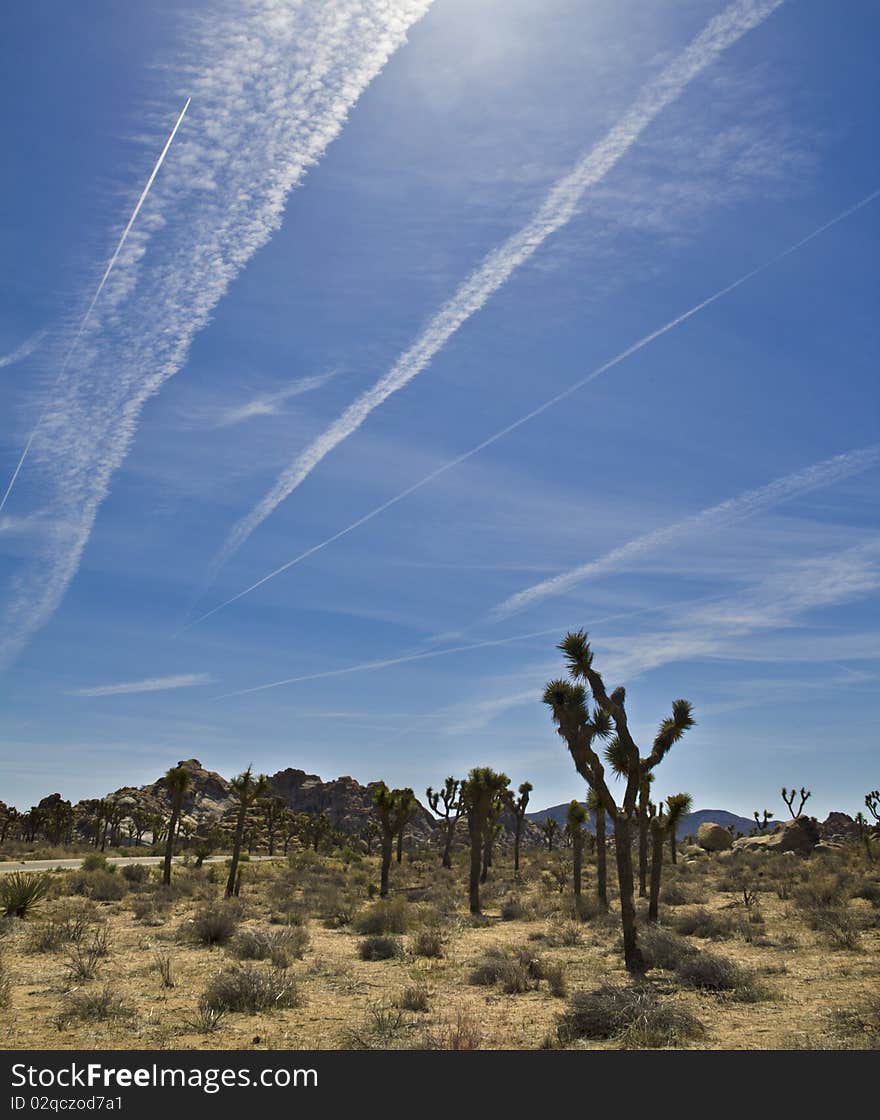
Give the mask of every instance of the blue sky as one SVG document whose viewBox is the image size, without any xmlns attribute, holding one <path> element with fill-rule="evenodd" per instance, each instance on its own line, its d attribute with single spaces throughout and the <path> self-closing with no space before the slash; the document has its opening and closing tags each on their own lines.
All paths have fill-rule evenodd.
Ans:
<svg viewBox="0 0 880 1120">
<path fill-rule="evenodd" d="M 22 464 L 0 514 L 0 728 L 6 801 L 23 806 L 56 789 L 74 799 L 149 780 L 184 756 L 230 775 L 250 763 L 424 787 L 483 763 L 533 783 L 536 809 L 583 793 L 540 698 L 544 682 L 562 671 L 555 645 L 567 629 L 586 627 L 608 684 L 626 683 L 630 718 L 645 749 L 675 696 L 692 700 L 698 724 L 658 771 L 657 792 L 691 791 L 698 806 L 781 811 L 780 786 L 808 785 L 815 813 L 856 809 L 875 785 L 880 572 L 876 272 L 880 169 L 875 136 L 877 7 L 863 2 L 836 9 L 815 1 L 421 0 L 74 5 L 42 0 L 7 12 L 0 77 L 6 163 L 0 229 L 0 492 Z M 187 97 L 189 108 L 97 299 L 97 288 Z M 605 371 L 527 421 L 517 422 L 610 362 Z M 318 550 L 237 599 L 241 592 L 317 545 Z M 744 277 L 749 278 L 681 322 L 673 321 Z"/>
</svg>

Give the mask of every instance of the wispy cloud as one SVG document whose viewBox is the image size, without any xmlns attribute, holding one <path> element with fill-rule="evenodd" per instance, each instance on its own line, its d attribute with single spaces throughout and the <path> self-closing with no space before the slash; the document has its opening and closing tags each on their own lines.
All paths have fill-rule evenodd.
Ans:
<svg viewBox="0 0 880 1120">
<path fill-rule="evenodd" d="M 880 444 L 845 453 L 782 477 L 766 485 L 746 492 L 668 525 L 636 537 L 596 559 L 551 578 L 532 585 L 505 600 L 490 612 L 490 617 L 497 621 L 533 606 L 550 597 L 566 593 L 583 582 L 621 570 L 648 553 L 677 543 L 690 535 L 721 529 L 769 510 L 780 504 L 819 488 L 827 486 L 880 465 Z"/>
<path fill-rule="evenodd" d="M 464 452 L 442 464 L 417 481 L 341 529 L 282 564 L 242 590 L 188 623 L 181 631 L 189 629 L 250 594 L 268 582 L 350 534 L 437 479 L 503 439 L 576 393 L 598 378 L 757 276 L 793 254 L 833 227 L 872 203 L 880 196 L 880 190 L 875 190 L 852 206 L 848 207 L 791 245 L 641 338 L 566 388 Z"/>
<path fill-rule="evenodd" d="M 4 356 L 0 356 L 0 369 L 4 368 L 23 360 L 28 357 L 37 349 L 45 335 L 46 331 L 38 331 L 27 339 L 17 348 Z"/>
<path fill-rule="evenodd" d="M 707 24 L 701 33 L 654 79 L 644 87 L 630 108 L 603 138 L 583 156 L 576 166 L 553 186 L 535 216 L 487 257 L 432 319 L 413 344 L 373 386 L 358 397 L 346 410 L 293 461 L 262 500 L 235 525 L 210 568 L 209 580 L 281 502 L 285 500 L 337 446 L 357 431 L 376 408 L 420 374 L 444 345 L 539 248 L 547 238 L 571 221 L 584 194 L 607 175 L 663 110 L 679 98 L 692 81 L 712 65 L 725 50 L 765 20 L 784 0 L 737 0 Z"/>
<path fill-rule="evenodd" d="M 185 125 L 106 283 L 71 364 L 53 392 L 33 448 L 31 469 L 38 469 L 46 503 L 61 527 L 11 580 L 0 613 L 0 665 L 9 661 L 56 609 L 76 571 L 112 477 L 130 448 L 144 403 L 183 365 L 195 334 L 204 327 L 235 276 L 279 228 L 287 196 L 338 135 L 352 106 L 430 6 L 430 0 L 330 0 L 314 5 L 291 4 L 283 0 L 252 0 L 247 4 L 210 5 L 205 11 L 186 82 L 193 101 Z"/>
<path fill-rule="evenodd" d="M 66 695 L 85 697 L 98 697 L 161 691 L 193 687 L 209 684 L 214 678 L 208 673 L 198 673 L 146 679 L 138 681 L 117 683 L 84 688 L 69 691 Z"/>
<path fill-rule="evenodd" d="M 333 378 L 333 372 L 299 379 L 283 389 L 274 393 L 259 395 L 244 403 L 227 408 L 220 413 L 215 422 L 216 427 L 227 427 L 239 424 L 255 418 L 277 415 L 283 410 L 283 406 L 290 400 L 323 387 Z"/>
</svg>

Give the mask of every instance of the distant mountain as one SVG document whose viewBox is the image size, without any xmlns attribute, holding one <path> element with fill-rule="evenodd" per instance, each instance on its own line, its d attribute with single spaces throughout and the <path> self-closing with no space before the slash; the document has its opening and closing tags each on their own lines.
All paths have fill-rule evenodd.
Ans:
<svg viewBox="0 0 880 1120">
<path fill-rule="evenodd" d="M 746 818 L 721 809 L 701 809 L 683 817 L 678 828 L 678 837 L 682 839 L 689 835 L 695 836 L 701 824 L 708 822 L 714 822 L 726 828 L 732 824 L 735 831 L 747 836 L 755 826 L 754 818 Z M 565 827 L 568 803 L 527 814 L 527 818 L 538 825 L 551 816 L 555 818 L 561 827 Z M 596 831 L 593 819 L 591 815 L 586 825 L 590 832 Z M 768 828 L 772 828 L 776 822 L 772 818 L 768 823 Z"/>
</svg>

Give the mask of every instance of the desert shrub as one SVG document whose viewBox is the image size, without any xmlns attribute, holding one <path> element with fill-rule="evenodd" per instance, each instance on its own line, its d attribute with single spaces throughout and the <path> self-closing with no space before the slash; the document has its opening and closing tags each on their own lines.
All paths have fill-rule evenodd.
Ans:
<svg viewBox="0 0 880 1120">
<path fill-rule="evenodd" d="M 804 916 L 811 928 L 820 933 L 829 945 L 835 948 L 853 950 L 857 949 L 861 946 L 862 928 L 855 916 L 845 909 L 828 908 L 809 911 Z"/>
<path fill-rule="evenodd" d="M 176 986 L 173 974 L 173 965 L 171 957 L 167 953 L 161 952 L 156 952 L 154 960 L 154 968 L 159 974 L 161 983 L 164 988 L 170 989 Z"/>
<path fill-rule="evenodd" d="M 116 875 L 114 871 L 99 868 L 91 871 L 86 870 L 75 872 L 71 875 L 68 884 L 69 893 L 82 895 L 97 901 L 119 901 L 124 897 L 127 887 L 126 881 L 120 876 Z"/>
<path fill-rule="evenodd" d="M 141 864 L 128 864 L 123 866 L 121 870 L 123 876 L 128 883 L 133 886 L 137 886 L 142 885 L 148 882 L 150 875 L 150 870 L 148 866 Z"/>
<path fill-rule="evenodd" d="M 866 879 L 855 887 L 853 891 L 853 897 L 862 899 L 872 903 L 872 905 L 880 907 L 880 880 Z"/>
<path fill-rule="evenodd" d="M 184 932 L 197 942 L 207 946 L 224 945 L 232 939 L 236 932 L 240 919 L 240 907 L 234 902 L 228 903 L 224 902 L 206 906 L 200 909 L 191 921 L 184 928 Z"/>
<path fill-rule="evenodd" d="M 557 1036 L 564 1045 L 579 1038 L 592 1039 L 611 1039 L 617 1037 L 658 1006 L 659 1000 L 651 989 L 643 985 L 636 985 L 625 987 L 607 984 L 593 990 L 576 992 L 570 997 L 565 1010 L 557 1022 Z"/>
<path fill-rule="evenodd" d="M 726 993 L 743 1002 L 755 1002 L 765 996 L 758 984 L 753 973 L 725 957 L 707 952 L 699 952 L 683 958 L 675 968 L 676 977 L 685 986 L 705 991 L 720 993 Z"/>
<path fill-rule="evenodd" d="M 670 923 L 675 931 L 681 935 L 716 940 L 733 938 L 740 930 L 742 923 L 728 912 L 711 911 L 701 906 L 685 911 L 678 912 L 670 918 Z"/>
<path fill-rule="evenodd" d="M 853 884 L 849 876 L 842 874 L 814 874 L 807 881 L 793 889 L 792 898 L 798 909 L 805 911 L 836 909 L 842 905 L 852 892 Z"/>
<path fill-rule="evenodd" d="M 835 1033 L 844 1037 L 850 1045 L 861 1050 L 880 1049 L 880 996 L 873 995 L 857 1007 L 835 1009 L 829 1014 L 830 1024 Z"/>
<path fill-rule="evenodd" d="M 225 1025 L 226 1011 L 204 1006 L 200 1004 L 194 1015 L 183 1020 L 184 1028 L 200 1034 L 209 1034 L 218 1032 Z"/>
<path fill-rule="evenodd" d="M 64 918 L 50 919 L 35 926 L 28 931 L 28 936 L 25 946 L 26 951 L 34 953 L 54 952 L 68 945 L 80 943 L 88 932 L 90 925 L 88 918 L 83 915 Z"/>
<path fill-rule="evenodd" d="M 548 944 L 561 947 L 575 947 L 583 942 L 583 933 L 581 924 L 568 918 L 554 924 L 547 937 Z"/>
<path fill-rule="evenodd" d="M 444 1019 L 433 1027 L 426 1030 L 415 1048 L 429 1050 L 472 1051 L 480 1050 L 483 1036 L 479 1023 L 475 1016 L 469 1011 L 457 1009 L 454 1019 Z"/>
<path fill-rule="evenodd" d="M 434 927 L 418 930 L 410 939 L 409 946 L 411 953 L 416 956 L 438 959 L 444 957 L 444 938 L 440 930 Z"/>
<path fill-rule="evenodd" d="M 521 920 L 530 915 L 529 911 L 518 897 L 514 896 L 504 900 L 500 909 L 500 916 L 502 921 L 510 921 Z"/>
<path fill-rule="evenodd" d="M 211 980 L 201 998 L 200 1007 L 209 1011 L 254 1013 L 299 1006 L 300 998 L 294 979 L 285 971 L 277 969 L 263 969 L 245 965 L 223 970 Z"/>
<path fill-rule="evenodd" d="M 0 881 L 0 908 L 7 917 L 25 919 L 35 912 L 52 887 L 49 875 L 24 872 L 12 872 L 3 875 Z"/>
<path fill-rule="evenodd" d="M 102 990 L 96 992 L 80 991 L 69 993 L 65 998 L 64 1003 L 56 1021 L 59 1029 L 63 1029 L 72 1019 L 90 1022 L 99 1021 L 131 1021 L 134 1017 L 134 1011 L 108 983 Z"/>
<path fill-rule="evenodd" d="M 559 998 L 563 998 L 567 993 L 567 986 L 565 978 L 565 968 L 563 964 L 556 962 L 544 962 L 541 966 L 542 978 L 547 981 L 549 990 L 552 996 Z"/>
<path fill-rule="evenodd" d="M 415 1012 L 424 1012 L 430 1010 L 430 1001 L 429 990 L 425 984 L 416 984 L 406 987 L 396 1001 L 396 1005 L 399 1009 Z"/>
<path fill-rule="evenodd" d="M 375 935 L 364 938 L 359 944 L 358 952 L 361 959 L 367 961 L 379 961 L 399 958 L 403 956 L 403 950 L 398 937 Z"/>
<path fill-rule="evenodd" d="M 350 1028 L 347 1040 L 349 1049 L 385 1050 L 394 1048 L 397 1043 L 412 1031 L 412 1022 L 404 1016 L 401 1009 L 379 1003 L 372 1006 L 363 1024 L 358 1028 Z"/>
<path fill-rule="evenodd" d="M 303 927 L 288 927 L 281 930 L 270 930 L 250 929 L 239 932 L 232 943 L 231 950 L 236 957 L 242 960 L 270 960 L 276 967 L 283 968 L 287 967 L 293 959 L 302 959 L 310 942 L 309 935 Z"/>
<path fill-rule="evenodd" d="M 95 979 L 100 961 L 109 954 L 109 942 L 106 930 L 96 931 L 89 943 L 82 942 L 74 945 L 67 958 L 68 978 L 73 981 L 82 981 Z"/>
<path fill-rule="evenodd" d="M 640 944 L 647 963 L 651 967 L 660 968 L 674 971 L 683 960 L 695 954 L 697 950 L 682 937 L 663 927 L 656 925 L 649 925 L 640 933 Z"/>
<path fill-rule="evenodd" d="M 500 984 L 505 994 L 516 994 L 537 988 L 539 982 L 544 976 L 542 962 L 528 947 L 517 950 L 506 950 L 490 948 L 469 974 L 468 983 L 477 986 L 489 986 Z"/>
<path fill-rule="evenodd" d="M 661 889 L 660 900 L 662 904 L 673 907 L 687 905 L 692 901 L 691 894 L 680 882 L 672 881 Z"/>
<path fill-rule="evenodd" d="M 95 852 L 87 855 L 83 858 L 80 869 L 86 872 L 92 872 L 100 870 L 105 870 L 111 872 L 115 871 L 115 867 L 108 862 L 108 858 L 103 853 Z"/>
<path fill-rule="evenodd" d="M 404 900 L 399 899 L 379 901 L 355 916 L 353 925 L 357 933 L 366 935 L 389 934 L 389 933 L 400 934 L 406 932 L 408 925 L 407 905 Z"/>
<path fill-rule="evenodd" d="M 666 1002 L 661 1002 L 646 1011 L 627 1027 L 620 1037 L 620 1043 L 623 1048 L 643 1050 L 676 1046 L 699 1037 L 704 1033 L 704 1028 L 698 1019 L 685 1009 Z"/>
</svg>

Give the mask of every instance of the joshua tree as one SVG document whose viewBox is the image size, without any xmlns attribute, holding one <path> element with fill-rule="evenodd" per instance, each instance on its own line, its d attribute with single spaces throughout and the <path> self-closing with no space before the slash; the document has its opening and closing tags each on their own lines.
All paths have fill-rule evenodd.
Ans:
<svg viewBox="0 0 880 1120">
<path fill-rule="evenodd" d="M 583 827 L 587 819 L 587 809 L 576 800 L 572 800 L 567 807 L 566 822 L 567 831 L 571 838 L 573 858 L 573 883 L 575 896 L 579 898 L 581 894 L 582 878 L 582 862 L 584 838 Z"/>
<path fill-rule="evenodd" d="M 328 814 L 323 810 L 317 813 L 312 812 L 300 814 L 298 818 L 300 833 L 305 844 L 317 853 L 322 841 L 331 828 L 331 824 Z"/>
<path fill-rule="evenodd" d="M 811 792 L 802 787 L 799 792 L 800 802 L 796 812 L 793 807 L 795 799 L 798 795 L 797 791 L 794 788 L 789 792 L 784 786 L 781 791 L 781 795 L 790 812 L 792 817 L 796 819 L 801 816 L 805 803 L 811 797 Z"/>
<path fill-rule="evenodd" d="M 444 837 L 444 843 L 442 859 L 442 867 L 451 868 L 451 851 L 456 825 L 464 809 L 460 798 L 461 782 L 450 775 L 445 781 L 444 788 L 439 791 L 435 791 L 429 786 L 426 792 L 427 798 L 432 812 L 443 819 Z"/>
<path fill-rule="evenodd" d="M 772 817 L 772 815 L 768 810 L 764 809 L 761 815 L 756 809 L 753 814 L 756 824 L 756 829 L 759 834 L 764 832 L 767 827 L 768 823 Z"/>
<path fill-rule="evenodd" d="M 184 795 L 190 783 L 190 772 L 181 765 L 168 770 L 165 776 L 168 791 L 171 797 L 171 812 L 167 832 L 163 869 L 163 885 L 171 885 L 171 868 L 174 845 Z"/>
<path fill-rule="evenodd" d="M 663 860 L 663 851 L 665 840 L 669 826 L 669 816 L 663 814 L 662 803 L 659 810 L 652 815 L 650 822 L 652 837 L 652 853 L 648 921 L 656 923 L 659 919 L 659 900 Z"/>
<path fill-rule="evenodd" d="M 578 771 L 600 798 L 615 827 L 615 849 L 618 873 L 625 965 L 630 974 L 643 975 L 646 963 L 638 946 L 633 881 L 631 827 L 636 816 L 641 777 L 659 764 L 671 748 L 694 723 L 691 704 L 683 698 L 673 701 L 671 715 L 662 721 L 650 753 L 642 758 L 629 730 L 625 704 L 625 688 L 619 687 L 608 696 L 602 676 L 593 668 L 593 656 L 586 632 L 568 633 L 558 647 L 565 655 L 570 678 L 551 681 L 545 688 L 544 701 L 550 708 L 559 734 L 564 739 Z M 609 745 L 609 752 L 615 760 L 626 759 L 626 789 L 620 804 L 615 801 L 606 783 L 604 765 L 593 747 L 594 740 L 610 738 L 613 730 L 617 733 Z M 597 706 L 589 711 L 587 685 Z"/>
<path fill-rule="evenodd" d="M 521 835 L 526 812 L 533 786 L 527 781 L 520 784 L 518 791 L 519 796 L 511 801 L 511 807 L 513 811 L 515 824 L 514 843 L 514 871 L 518 876 L 519 870 Z"/>
<path fill-rule="evenodd" d="M 237 887 L 238 883 L 237 875 L 248 810 L 256 801 L 266 796 L 269 788 L 268 777 L 263 774 L 254 776 L 251 764 L 244 772 L 232 779 L 230 784 L 233 793 L 238 799 L 239 805 L 233 842 L 233 852 L 224 896 L 229 898 L 238 893 Z"/>
<path fill-rule="evenodd" d="M 359 833 L 360 837 L 366 846 L 366 854 L 371 856 L 372 842 L 379 836 L 380 830 L 376 821 L 371 817 L 362 828 Z"/>
<path fill-rule="evenodd" d="M 282 826 L 287 809 L 284 799 L 276 795 L 271 794 L 260 799 L 259 803 L 262 819 L 266 828 L 268 856 L 274 855 L 276 836 Z"/>
<path fill-rule="evenodd" d="M 378 815 L 381 832 L 381 865 L 380 898 L 388 897 L 389 875 L 395 837 L 399 835 L 411 813 L 409 804 L 414 792 L 410 789 L 389 789 L 384 782 L 378 782 L 373 792 L 373 803 Z"/>
<path fill-rule="evenodd" d="M 510 784 L 508 776 L 485 767 L 471 769 L 467 779 L 462 782 L 460 794 L 467 817 L 470 847 L 469 900 L 470 913 L 478 915 L 481 911 L 479 889 L 482 866 L 482 847 L 484 842 L 486 823 L 492 811 L 493 803 L 504 794 Z"/>
<path fill-rule="evenodd" d="M 693 803 L 691 795 L 685 792 L 672 795 L 666 799 L 666 831 L 669 837 L 671 862 L 676 865 L 677 859 L 677 830 L 683 818 L 691 812 Z"/>
<path fill-rule="evenodd" d="M 405 827 L 414 814 L 418 804 L 412 789 L 408 787 L 400 791 L 399 811 L 402 817 L 400 827 L 397 833 L 397 841 L 396 860 L 399 865 L 402 861 L 403 841 Z"/>
<path fill-rule="evenodd" d="M 607 910 L 608 906 L 607 889 L 607 857 L 606 818 L 605 807 L 595 790 L 589 789 L 587 797 L 587 809 L 593 816 L 595 824 L 596 848 L 597 900 L 602 907 Z"/>
<path fill-rule="evenodd" d="M 880 825 L 880 790 L 874 790 L 865 795 L 865 805 L 875 822 Z"/>
<path fill-rule="evenodd" d="M 553 848 L 553 844 L 560 831 L 559 825 L 555 818 L 548 816 L 542 823 L 540 827 L 548 846 L 548 851 L 552 852 Z"/>
</svg>

